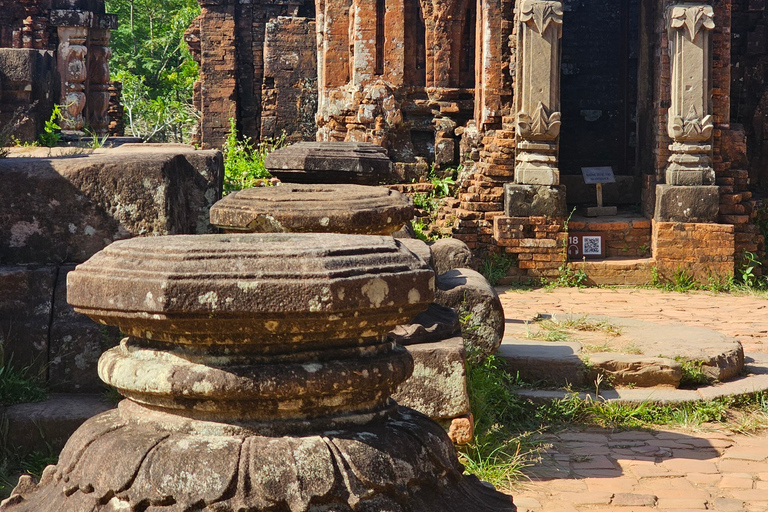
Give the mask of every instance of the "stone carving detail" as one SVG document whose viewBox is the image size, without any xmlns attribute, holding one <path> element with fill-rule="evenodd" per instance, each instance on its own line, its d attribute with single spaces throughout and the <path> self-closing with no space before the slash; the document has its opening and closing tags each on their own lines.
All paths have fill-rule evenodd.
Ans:
<svg viewBox="0 0 768 512">
<path fill-rule="evenodd" d="M 90 419 L 72 434 L 56 466 L 47 466 L 38 485 L 24 477 L 1 507 L 3 511 L 84 510 L 99 512 L 122 510 L 278 511 L 303 512 L 326 510 L 354 512 L 513 512 L 512 500 L 464 472 L 442 427 L 413 410 L 398 406 L 389 397 L 413 371 L 413 361 L 406 349 L 388 340 L 387 332 L 424 310 L 434 297 L 434 273 L 425 262 L 392 237 L 327 234 L 268 234 L 147 237 L 115 242 L 68 275 L 68 298 L 76 310 L 105 325 L 117 325 L 129 336 L 101 356 L 98 375 L 128 397 L 115 409 Z"/>
<path fill-rule="evenodd" d="M 670 185 L 709 185 L 714 183 L 714 173 L 711 162 L 711 139 L 714 126 L 711 111 L 710 69 L 712 59 L 710 45 L 711 30 L 715 27 L 713 19 L 713 8 L 707 5 L 677 4 L 670 7 L 667 11 L 669 46 L 671 61 L 671 103 L 668 113 L 668 134 L 673 140 L 672 151 L 666 173 L 666 182 Z"/>
<path fill-rule="evenodd" d="M 84 118 L 83 113 L 86 103 L 86 87 L 87 69 L 86 62 L 88 29 L 84 27 L 63 27 L 58 27 L 59 45 L 58 51 L 59 69 L 62 85 L 61 98 L 64 106 L 61 125 L 63 133 L 80 134 L 84 126 Z"/>
<path fill-rule="evenodd" d="M 110 31 L 102 29 L 91 29 L 88 62 L 87 119 L 94 132 L 98 134 L 106 134 L 109 129 L 109 116 L 110 82 L 109 59 L 113 53 L 109 47 Z"/>
<path fill-rule="evenodd" d="M 517 152 L 515 172 L 515 182 L 520 184 L 559 185 L 559 172 L 557 166 L 558 138 L 560 129 L 560 100 L 559 96 L 560 78 L 560 41 L 562 33 L 563 2 L 547 0 L 524 0 L 520 7 L 517 34 L 517 48 L 518 52 L 516 89 L 515 93 L 517 118 L 516 122 Z"/>
<path fill-rule="evenodd" d="M 519 113 L 517 119 L 517 128 L 521 136 L 527 139 L 556 139 L 559 134 L 560 128 L 560 118 L 561 116 L 559 112 L 555 112 L 550 115 L 547 114 L 546 110 L 540 101 L 532 117 L 523 112 Z"/>
<path fill-rule="evenodd" d="M 550 23 L 562 24 L 563 9 L 561 1 L 547 1 L 525 0 L 522 5 L 520 18 L 521 22 L 526 23 L 532 22 L 540 34 L 544 34 Z"/>
</svg>

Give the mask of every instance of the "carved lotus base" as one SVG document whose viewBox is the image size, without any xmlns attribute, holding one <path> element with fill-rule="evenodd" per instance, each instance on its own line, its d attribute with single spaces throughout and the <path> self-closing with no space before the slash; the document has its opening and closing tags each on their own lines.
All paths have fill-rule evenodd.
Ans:
<svg viewBox="0 0 768 512">
<path fill-rule="evenodd" d="M 127 511 L 178 512 L 186 511 L 247 512 L 265 511 L 284 512 L 407 512 L 475 512 L 516 510 L 511 497 L 498 492 L 471 476 L 464 476 L 454 450 L 443 429 L 420 413 L 402 407 L 391 410 L 385 417 L 363 426 L 308 435 L 273 437 L 259 435 L 246 426 L 186 419 L 145 409 L 125 399 L 118 409 L 91 418 L 69 439 L 57 465 L 46 468 L 38 485 L 24 478 L 0 509 L 10 512 L 70 511 L 85 512 Z"/>
</svg>

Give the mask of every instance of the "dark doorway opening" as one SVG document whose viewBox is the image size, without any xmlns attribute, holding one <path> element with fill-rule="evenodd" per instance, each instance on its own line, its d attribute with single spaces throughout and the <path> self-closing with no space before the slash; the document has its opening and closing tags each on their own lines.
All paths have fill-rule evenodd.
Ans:
<svg viewBox="0 0 768 512">
<path fill-rule="evenodd" d="M 617 176 L 634 176 L 636 172 L 637 132 L 638 45 L 640 25 L 640 11 L 639 0 L 572 0 L 567 2 L 563 20 L 561 96 L 562 126 L 560 141 L 560 170 L 566 183 L 581 175 L 581 167 L 611 166 Z M 568 201 L 576 204 L 593 198 L 572 197 L 569 188 Z"/>
</svg>

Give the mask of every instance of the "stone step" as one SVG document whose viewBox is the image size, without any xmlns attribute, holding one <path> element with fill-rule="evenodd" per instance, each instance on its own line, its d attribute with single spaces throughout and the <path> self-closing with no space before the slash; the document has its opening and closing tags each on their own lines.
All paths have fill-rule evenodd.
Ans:
<svg viewBox="0 0 768 512">
<path fill-rule="evenodd" d="M 18 404 L 5 408 L 2 412 L 3 421 L 7 421 L 6 448 L 24 453 L 39 452 L 45 454 L 50 452 L 58 453 L 75 430 L 90 417 L 116 407 L 116 405 L 99 394 L 51 394 L 49 398 L 42 402 Z"/>
<path fill-rule="evenodd" d="M 656 263 L 654 258 L 613 257 L 597 261 L 586 260 L 570 262 L 571 269 L 582 270 L 587 276 L 587 285 L 645 286 L 652 282 L 652 269 Z"/>
<path fill-rule="evenodd" d="M 676 325 L 664 325 L 638 320 L 613 317 L 589 316 L 587 321 L 611 326 L 614 334 L 599 331 L 581 332 L 567 328 L 567 322 L 581 318 L 574 315 L 558 315 L 548 319 L 571 335 L 572 340 L 555 342 L 536 339 L 521 339 L 506 335 L 496 355 L 506 361 L 510 372 L 531 383 L 539 382 L 556 386 L 589 386 L 601 373 L 616 386 L 655 387 L 677 387 L 680 381 L 682 361 L 698 362 L 701 372 L 713 381 L 725 382 L 735 379 L 746 366 L 742 346 L 738 341 L 713 330 L 699 327 Z M 745 368 L 755 374 L 762 365 L 754 362 Z M 539 329 L 534 322 L 528 329 L 535 334 Z"/>
</svg>

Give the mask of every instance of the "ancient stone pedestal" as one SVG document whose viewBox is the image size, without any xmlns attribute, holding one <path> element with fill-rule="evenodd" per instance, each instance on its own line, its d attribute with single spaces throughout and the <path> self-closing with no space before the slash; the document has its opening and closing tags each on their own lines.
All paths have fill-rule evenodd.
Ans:
<svg viewBox="0 0 768 512">
<path fill-rule="evenodd" d="M 671 105 L 668 111 L 668 134 L 674 142 L 668 147 L 671 151 L 665 177 L 667 186 L 657 186 L 655 219 L 660 222 L 717 222 L 718 195 L 712 163 L 712 142 L 713 124 L 710 75 L 712 63 L 710 35 L 715 26 L 713 9 L 710 5 L 682 2 L 670 6 L 666 12 L 671 68 Z M 671 187 L 683 187 L 676 191 Z"/>
<path fill-rule="evenodd" d="M 253 188 L 233 193 L 216 203 L 211 210 L 212 223 L 226 232 L 325 232 L 334 233 L 390 235 L 413 218 L 413 203 L 405 196 L 388 188 L 353 185 L 323 185 L 283 184 L 276 187 Z"/>
<path fill-rule="evenodd" d="M 360 142 L 302 142 L 270 153 L 265 159 L 265 165 L 268 171 L 284 182 L 311 183 L 329 183 L 372 185 L 395 181 L 397 178 L 393 171 L 392 163 L 387 156 L 387 151 L 376 144 Z"/>
<path fill-rule="evenodd" d="M 215 204 L 211 210 L 212 223 L 227 232 L 316 232 L 390 235 L 413 218 L 413 204 L 406 196 L 386 188 L 355 185 L 323 185 L 283 184 L 276 187 L 253 188 L 231 194 Z M 463 343 L 455 343 L 456 339 L 462 341 L 457 314 L 451 309 L 432 304 L 429 311 L 421 314 L 410 325 L 400 326 L 390 334 L 390 338 L 407 346 L 415 362 L 416 374 L 398 387 L 397 398 L 400 403 L 428 415 L 433 419 L 447 421 L 471 414 L 466 384 L 465 356 Z M 432 260 L 430 249 L 423 241 L 413 239 L 400 241 L 404 246 L 427 262 Z M 464 443 L 471 441 L 472 429 L 466 430 L 470 437 L 452 440 Z"/>
<path fill-rule="evenodd" d="M 433 298 L 434 273 L 394 238 L 319 234 L 185 235 L 115 242 L 69 275 L 69 302 L 100 323 L 118 325 L 129 337 L 100 358 L 100 376 L 127 397 L 117 409 L 89 419 L 69 440 L 56 466 L 47 467 L 38 485 L 25 476 L 1 509 L 11 511 L 74 510 L 103 511 L 129 510 L 282 511 L 514 511 L 511 498 L 464 474 L 446 435 L 436 423 L 410 409 L 398 408 L 388 397 L 412 371 L 413 363 L 406 350 L 387 340 L 387 332 L 426 308 Z"/>
</svg>

